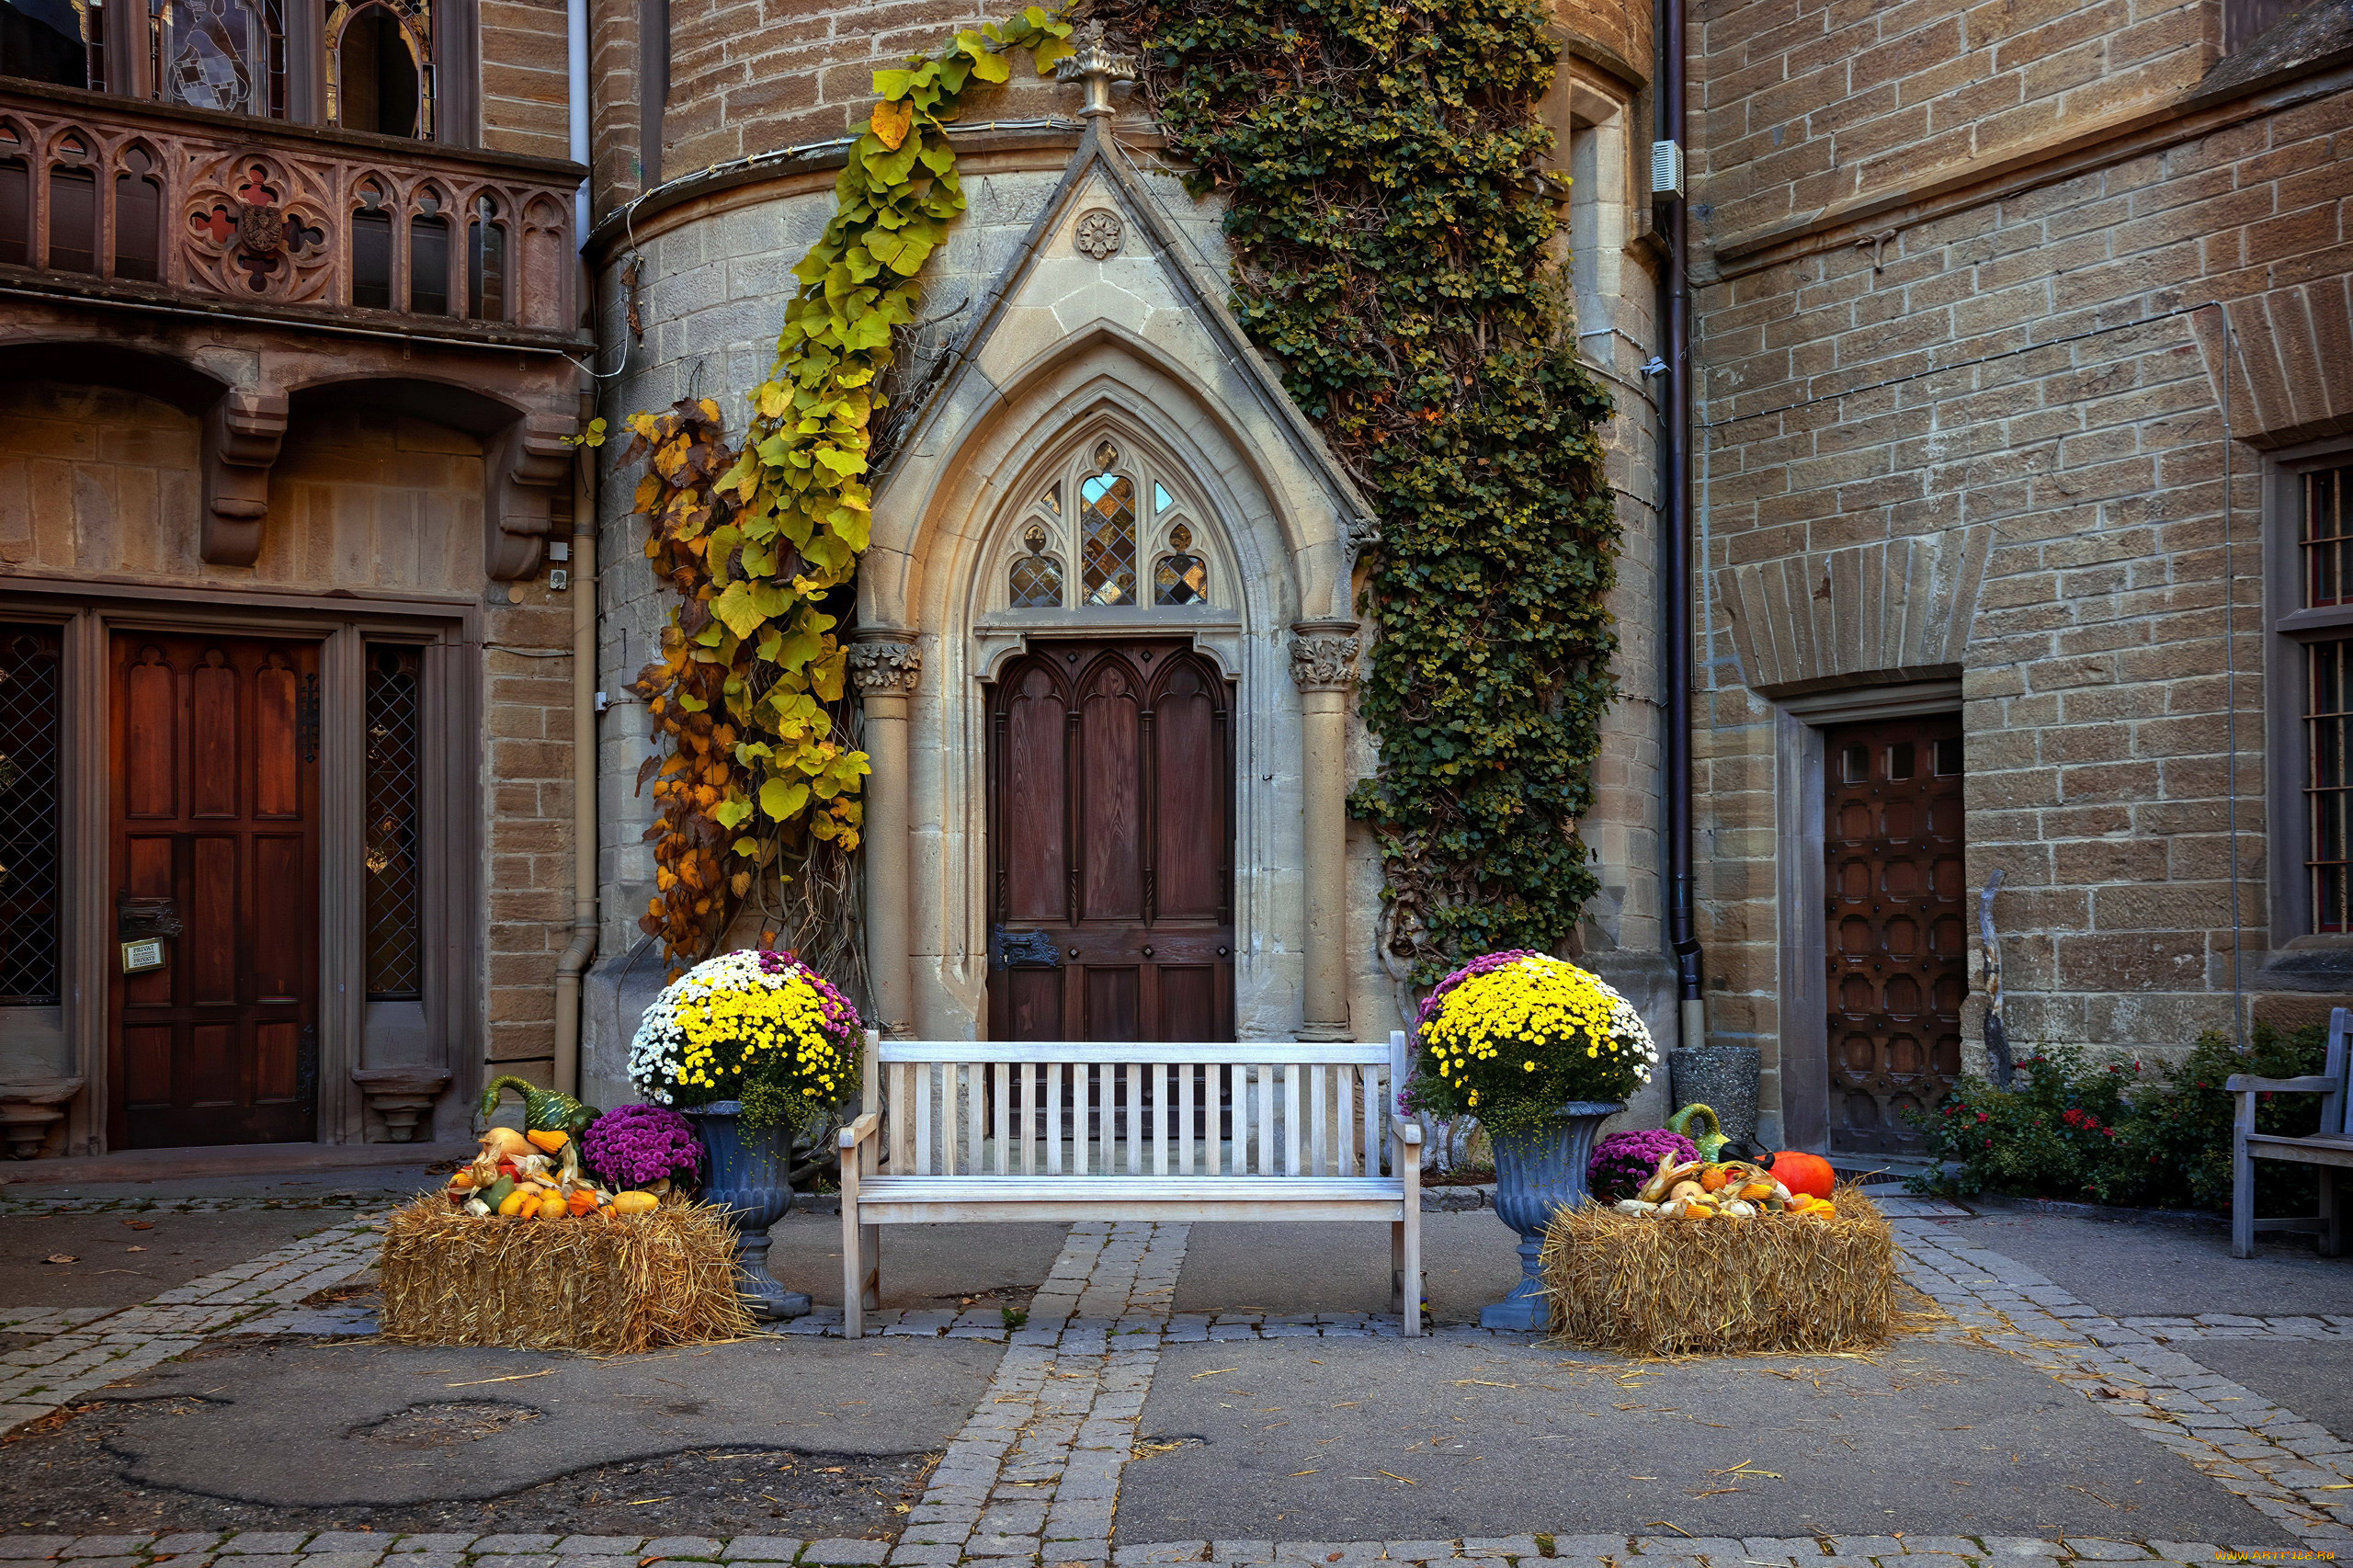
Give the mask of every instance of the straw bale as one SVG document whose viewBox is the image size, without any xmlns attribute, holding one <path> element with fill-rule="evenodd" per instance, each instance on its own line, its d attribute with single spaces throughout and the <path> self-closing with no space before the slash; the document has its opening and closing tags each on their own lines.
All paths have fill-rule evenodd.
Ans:
<svg viewBox="0 0 2353 1568">
<path fill-rule="evenodd" d="M 1829 1221 L 1779 1215 L 1695 1221 L 1624 1214 L 1596 1205 L 1559 1211 L 1549 1230 L 1540 1268 L 1552 1304 L 1552 1334 L 1563 1343 L 1647 1355 L 1734 1354 L 1748 1352 L 1857 1350 L 1885 1345 L 1896 1326 L 1895 1243 L 1885 1218 L 1851 1185 L 1836 1193 L 1837 1218 Z"/>
<path fill-rule="evenodd" d="M 734 1230 L 724 1208 L 704 1205 L 665 1207 L 649 1213 L 540 1220 L 463 1214 L 432 1195 L 395 1212 L 388 1225 L 381 1260 L 383 1337 L 401 1343 L 631 1354 L 661 1346 L 735 1337 L 752 1330 L 755 1322 L 739 1290 L 733 1259 Z"/>
</svg>

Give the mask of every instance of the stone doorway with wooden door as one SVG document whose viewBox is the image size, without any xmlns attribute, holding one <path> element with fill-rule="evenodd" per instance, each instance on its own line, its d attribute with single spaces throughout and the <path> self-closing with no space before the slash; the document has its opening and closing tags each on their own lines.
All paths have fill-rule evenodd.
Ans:
<svg viewBox="0 0 2353 1568">
<path fill-rule="evenodd" d="M 109 1145 L 120 1149 L 310 1141 L 316 1136 L 319 1064 L 320 694 L 318 642 L 237 635 L 118 630 L 110 642 L 110 892 L 123 960 L 112 967 L 108 1017 Z"/>
<path fill-rule="evenodd" d="M 990 1037 L 1000 1040 L 1217 1041 L 1233 1039 L 1233 695 L 1227 679 L 1187 639 L 1036 640 L 1027 653 L 1005 665 L 989 699 Z"/>
<path fill-rule="evenodd" d="M 1887 717 L 1823 730 L 1824 789 L 1824 987 L 1828 1148 L 1833 1154 L 1905 1157 L 1922 1153 L 1922 1131 L 1909 1119 L 1939 1104 L 1961 1071 L 1961 1010 L 1967 994 L 1962 733 L 1958 713 Z"/>
</svg>

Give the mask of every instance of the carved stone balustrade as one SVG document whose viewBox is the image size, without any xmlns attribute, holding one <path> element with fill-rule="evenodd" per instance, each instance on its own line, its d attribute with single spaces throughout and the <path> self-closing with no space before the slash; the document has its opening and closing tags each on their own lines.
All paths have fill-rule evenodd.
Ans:
<svg viewBox="0 0 2353 1568">
<path fill-rule="evenodd" d="M 0 288 L 142 301 L 201 295 L 211 309 L 415 332 L 488 342 L 581 343 L 572 200 L 578 171 L 561 162 L 153 104 L 108 95 L 13 81 L 0 85 Z"/>
</svg>

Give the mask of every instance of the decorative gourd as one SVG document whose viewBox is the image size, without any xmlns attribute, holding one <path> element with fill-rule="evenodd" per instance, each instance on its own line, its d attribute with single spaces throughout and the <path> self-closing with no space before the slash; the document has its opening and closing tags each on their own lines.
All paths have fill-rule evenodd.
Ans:
<svg viewBox="0 0 2353 1568">
<path fill-rule="evenodd" d="M 1773 1156 L 1770 1167 L 1772 1176 L 1794 1195 L 1810 1196 L 1825 1200 L 1831 1198 L 1836 1187 L 1836 1174 L 1828 1161 L 1814 1153 L 1783 1150 Z"/>
<path fill-rule="evenodd" d="M 1703 1162 L 1713 1163 L 1721 1159 L 1722 1149 L 1730 1141 L 1723 1133 L 1717 1115 L 1710 1106 L 1695 1103 L 1677 1111 L 1667 1119 L 1666 1130 L 1682 1135 L 1690 1141 Z M 1690 1124 L 1696 1118 L 1705 1118 L 1706 1129 L 1705 1132 L 1693 1132 Z"/>
<path fill-rule="evenodd" d="M 575 1137 L 583 1133 L 600 1113 L 573 1097 L 511 1075 L 503 1075 L 491 1081 L 484 1090 L 478 1108 L 478 1116 L 486 1119 L 496 1111 L 503 1092 L 511 1087 L 524 1099 L 526 1129 L 536 1131 L 562 1131 Z"/>
<path fill-rule="evenodd" d="M 526 1131 L 525 1137 L 531 1145 L 550 1155 L 560 1153 L 571 1142 L 570 1134 L 562 1131 L 535 1130 Z"/>
<path fill-rule="evenodd" d="M 632 1214 L 652 1212 L 659 1206 L 659 1200 L 653 1194 L 640 1191 L 631 1191 L 616 1194 L 608 1208 L 617 1214 Z"/>
</svg>

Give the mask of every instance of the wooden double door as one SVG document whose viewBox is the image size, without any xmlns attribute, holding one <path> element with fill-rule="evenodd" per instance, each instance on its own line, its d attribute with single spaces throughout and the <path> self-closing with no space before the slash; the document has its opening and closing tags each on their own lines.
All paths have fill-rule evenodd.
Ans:
<svg viewBox="0 0 2353 1568">
<path fill-rule="evenodd" d="M 1831 1152 L 1860 1155 L 1917 1153 L 1922 1136 L 1904 1113 L 1932 1108 L 1945 1097 L 1961 1067 L 1961 1007 L 1967 994 L 1962 737 L 1957 714 L 1846 724 L 1824 732 L 1828 1085 Z"/>
<path fill-rule="evenodd" d="M 1001 1040 L 1213 1041 L 1233 1039 L 1233 716 L 1229 683 L 1186 640 L 1041 642 L 1005 671 L 990 696 L 991 1037 Z"/>
<path fill-rule="evenodd" d="M 110 656 L 110 873 L 113 934 L 122 942 L 158 942 L 162 966 L 127 970 L 128 956 L 109 963 L 110 1144 L 124 1148 L 309 1141 L 315 1137 L 319 983 L 318 643 L 228 635 L 117 631 Z"/>
</svg>

